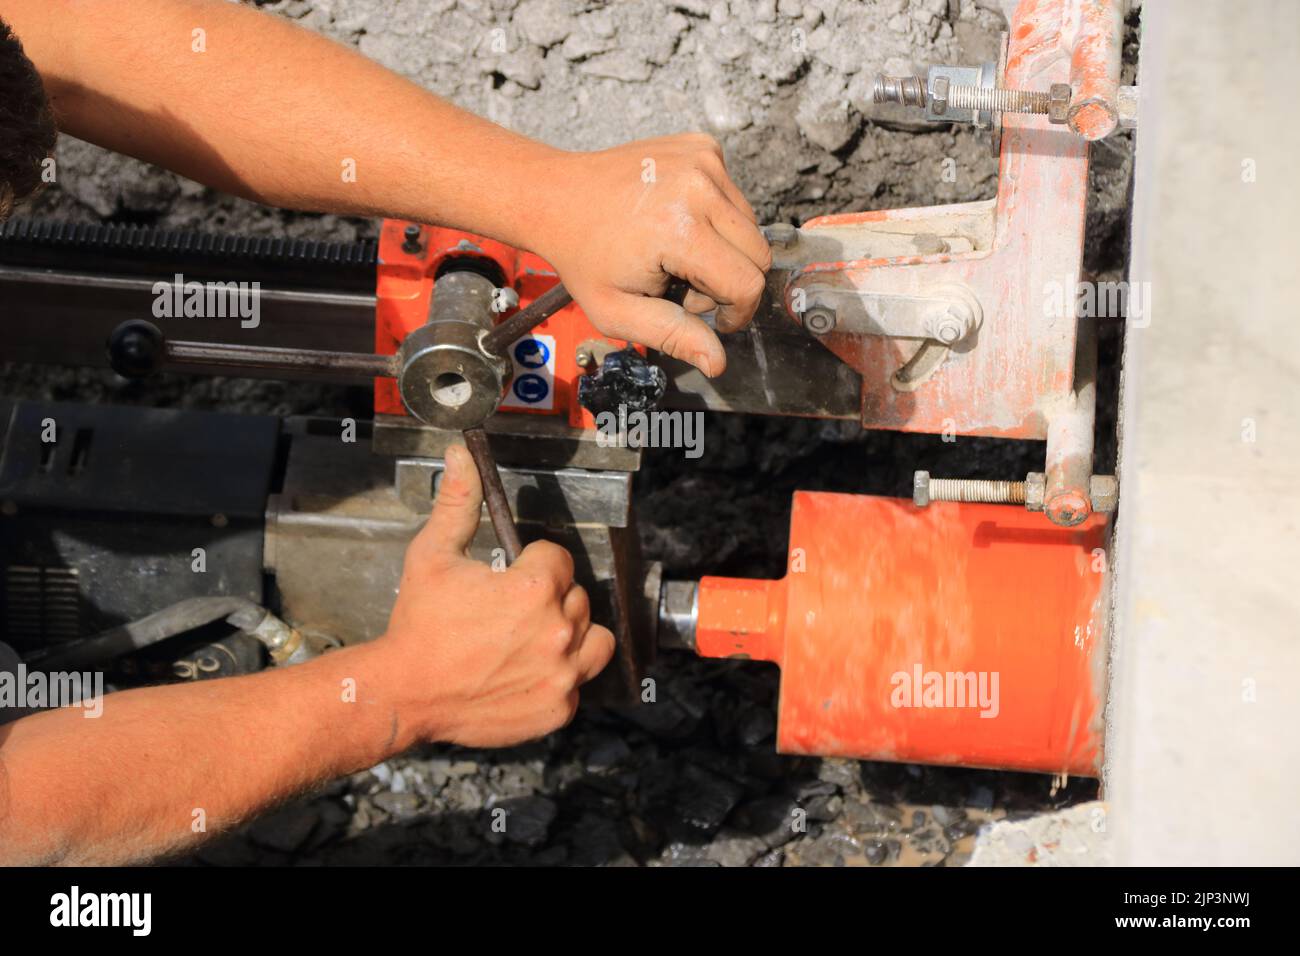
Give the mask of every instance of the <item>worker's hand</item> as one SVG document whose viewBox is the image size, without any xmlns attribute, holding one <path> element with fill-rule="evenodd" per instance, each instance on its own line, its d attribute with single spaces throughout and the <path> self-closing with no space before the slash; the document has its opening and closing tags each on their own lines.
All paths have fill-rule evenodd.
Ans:
<svg viewBox="0 0 1300 956">
<path fill-rule="evenodd" d="M 641 343 L 691 363 L 710 376 L 720 374 L 726 363 L 720 340 L 698 315 L 714 310 L 717 331 L 733 332 L 751 321 L 762 294 L 772 255 L 749 204 L 727 174 L 718 142 L 703 134 L 685 134 L 640 141 L 598 152 L 566 154 L 548 170 L 556 207 L 539 217 L 543 227 L 532 247 L 555 267 L 569 291 L 602 334 Z M 661 298 L 672 275 L 688 281 L 692 288 L 682 308 Z"/>
<path fill-rule="evenodd" d="M 403 703 L 399 712 L 412 714 L 422 738 L 471 746 L 505 746 L 540 737 L 569 723 L 577 708 L 579 686 L 599 673 L 614 654 L 614 638 L 608 629 L 591 623 L 589 600 L 584 590 L 573 582 L 573 561 L 566 550 L 547 541 L 528 544 L 514 565 L 500 572 L 469 558 L 465 552 L 479 525 L 482 493 L 479 475 L 465 447 L 457 445 L 446 450 L 446 468 L 430 519 L 408 548 L 399 593 L 386 634 L 377 644 L 390 658 L 385 666 Z"/>
</svg>

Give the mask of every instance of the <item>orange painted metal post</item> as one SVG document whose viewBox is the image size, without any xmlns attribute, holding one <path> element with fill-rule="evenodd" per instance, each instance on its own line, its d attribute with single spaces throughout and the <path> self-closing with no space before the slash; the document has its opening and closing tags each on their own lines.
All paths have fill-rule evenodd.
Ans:
<svg viewBox="0 0 1300 956">
<path fill-rule="evenodd" d="M 900 235 L 915 231 L 918 220 L 959 242 L 951 248 L 914 255 L 795 263 L 784 291 L 784 304 L 793 321 L 800 321 L 800 301 L 812 301 L 820 294 L 898 297 L 927 296 L 958 287 L 979 303 L 984 323 L 917 388 L 898 389 L 893 376 L 916 352 L 916 342 L 836 328 L 817 339 L 862 376 L 862 420 L 864 427 L 1033 439 L 1047 439 L 1050 418 L 1071 398 L 1076 324 L 1069 309 L 1080 275 L 1088 189 L 1088 139 L 1104 133 L 1106 104 L 1116 102 L 1121 26 L 1118 0 L 1022 0 L 1012 18 L 1004 83 L 1010 89 L 1047 90 L 1053 83 L 1077 82 L 1074 94 L 1082 137 L 1050 123 L 1046 115 L 1004 113 L 996 202 L 821 216 L 802 224 L 801 233 L 812 240 L 825 235 L 827 249 L 856 226 L 869 233 L 892 224 Z"/>
<path fill-rule="evenodd" d="M 1053 523 L 1067 527 L 1081 523 L 1091 512 L 1090 486 L 1093 467 L 1096 414 L 1097 331 L 1095 318 L 1087 317 L 1077 321 L 1078 330 L 1073 391 L 1050 416 L 1046 446 L 1044 510 Z"/>
<path fill-rule="evenodd" d="M 744 657 L 773 661 L 782 669 L 776 746 L 784 753 L 1096 775 L 1100 767 L 1105 671 L 1105 518 L 1096 514 L 1074 529 L 1046 526 L 1038 515 L 1005 506 L 937 502 L 922 510 L 905 500 L 799 491 L 793 500 L 788 573 L 778 582 L 706 577 L 700 581 L 696 649 L 706 657 Z"/>
<path fill-rule="evenodd" d="M 1073 96 L 1067 119 L 1071 129 L 1088 140 L 1099 140 L 1113 133 L 1119 122 L 1118 102 L 1123 32 L 1122 0 L 1078 0 L 1080 21 L 1072 49 L 1070 79 Z"/>
</svg>

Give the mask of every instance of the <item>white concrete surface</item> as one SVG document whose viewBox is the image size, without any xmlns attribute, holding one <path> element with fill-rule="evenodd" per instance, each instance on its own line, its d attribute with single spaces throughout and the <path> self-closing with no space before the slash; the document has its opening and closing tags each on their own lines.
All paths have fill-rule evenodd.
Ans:
<svg viewBox="0 0 1300 956">
<path fill-rule="evenodd" d="M 1127 331 L 1124 380 L 1121 485 L 1108 786 L 1116 862 L 1123 864 L 1300 864 L 1300 393 L 1300 127 L 1294 119 L 1294 83 L 1285 80 L 1300 57 L 1300 5 L 1292 0 L 1146 0 L 1139 82 L 1144 95 L 1138 135 L 1132 279 L 1151 282 L 1151 325 Z"/>
<path fill-rule="evenodd" d="M 971 859 L 967 865 L 973 867 L 1026 866 L 1045 867 L 1086 867 L 1111 865 L 1113 861 L 1113 841 L 1107 839 L 1108 814 L 1106 805 L 1099 801 L 1080 804 L 1055 812 L 1017 821 L 1002 820 L 986 826 L 979 832 Z"/>
</svg>

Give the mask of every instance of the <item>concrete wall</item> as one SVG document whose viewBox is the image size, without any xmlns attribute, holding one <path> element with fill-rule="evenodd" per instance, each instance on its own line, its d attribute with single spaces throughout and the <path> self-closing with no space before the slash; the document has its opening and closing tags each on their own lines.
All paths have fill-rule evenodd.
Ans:
<svg viewBox="0 0 1300 956">
<path fill-rule="evenodd" d="M 1300 693 L 1300 345 L 1300 267 L 1297 262 L 1300 192 L 1295 178 L 1300 132 L 1284 113 L 1288 91 L 1277 85 L 1281 74 L 1300 57 L 1300 7 L 1291 0 L 1151 0 L 1143 8 L 1142 115 L 1137 144 L 1132 279 L 1149 283 L 1152 305 L 1149 327 L 1130 321 L 1125 354 L 1117 604 L 1109 787 L 1119 864 L 1300 863 Z"/>
<path fill-rule="evenodd" d="M 899 107 L 871 104 L 872 77 L 877 69 L 904 74 L 938 62 L 979 62 L 994 58 L 1005 20 L 998 0 L 342 0 L 274 0 L 256 5 L 346 44 L 459 105 L 530 136 L 570 149 L 599 149 L 629 140 L 694 129 L 709 131 L 724 144 L 733 174 L 764 220 L 807 217 L 843 210 L 987 199 L 995 187 L 996 163 L 970 131 L 937 130 Z M 34 213 L 65 219 L 127 218 L 172 227 L 347 239 L 371 228 L 370 223 L 291 214 L 232 199 L 169 173 L 65 137 L 58 150 L 60 182 L 43 197 Z M 944 180 L 941 163 L 949 157 L 957 163 L 957 181 Z M 870 125 L 869 117 L 904 121 L 892 130 Z"/>
</svg>

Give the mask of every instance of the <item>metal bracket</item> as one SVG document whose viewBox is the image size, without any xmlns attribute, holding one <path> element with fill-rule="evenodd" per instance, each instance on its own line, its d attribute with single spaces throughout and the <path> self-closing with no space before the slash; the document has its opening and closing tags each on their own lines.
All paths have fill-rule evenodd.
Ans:
<svg viewBox="0 0 1300 956">
<path fill-rule="evenodd" d="M 631 473 L 612 471 L 593 471 L 571 468 L 553 470 L 501 467 L 500 471 L 504 489 L 516 519 L 521 522 L 544 523 L 560 522 L 571 525 L 600 525 L 617 528 L 628 527 L 631 502 Z M 415 514 L 428 514 L 431 508 L 432 499 L 444 468 L 443 459 L 398 459 L 395 468 L 395 482 L 398 498 Z"/>
<path fill-rule="evenodd" d="M 815 334 L 824 334 L 832 330 L 857 335 L 874 335 L 905 339 L 933 339 L 945 345 L 952 346 L 970 337 L 982 323 L 982 312 L 978 299 L 967 289 L 958 285 L 950 285 L 926 294 L 859 291 L 854 289 L 812 288 L 808 290 L 808 308 L 803 317 L 805 327 Z"/>
</svg>

